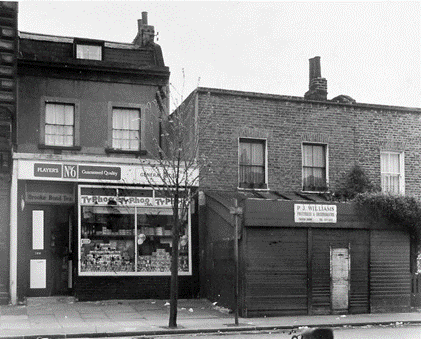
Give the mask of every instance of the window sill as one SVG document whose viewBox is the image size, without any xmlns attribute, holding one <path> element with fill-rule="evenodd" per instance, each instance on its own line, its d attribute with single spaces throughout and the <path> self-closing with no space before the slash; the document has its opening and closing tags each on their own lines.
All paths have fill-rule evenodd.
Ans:
<svg viewBox="0 0 421 339">
<path fill-rule="evenodd" d="M 145 150 L 136 151 L 126 150 L 122 150 L 110 148 L 106 148 L 105 151 L 108 154 L 114 153 L 115 154 L 128 154 L 140 156 L 147 155 L 147 151 Z"/>
<path fill-rule="evenodd" d="M 81 146 L 56 146 L 41 144 L 39 144 L 38 147 L 40 149 L 45 149 L 62 150 L 70 150 L 79 151 L 81 150 Z"/>
<path fill-rule="evenodd" d="M 258 186 L 250 185 L 249 186 L 243 185 L 239 185 L 238 187 L 239 189 L 248 190 L 268 190 L 268 186 L 267 184 L 263 184 Z"/>
</svg>

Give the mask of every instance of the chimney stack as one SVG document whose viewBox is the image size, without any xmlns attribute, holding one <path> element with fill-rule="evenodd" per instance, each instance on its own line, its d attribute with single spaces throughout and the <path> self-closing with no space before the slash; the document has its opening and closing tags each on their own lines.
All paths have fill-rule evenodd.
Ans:
<svg viewBox="0 0 421 339">
<path fill-rule="evenodd" d="M 147 18 L 148 13 L 146 12 L 142 12 L 142 19 L 138 19 L 138 32 L 133 42 L 133 44 L 137 45 L 138 46 L 143 47 L 154 44 L 154 38 L 155 34 L 154 30 L 154 26 L 149 26 L 148 23 L 148 16 Z"/>
<path fill-rule="evenodd" d="M 309 59 L 309 64 L 310 68 L 309 73 L 309 91 L 306 92 L 304 96 L 305 99 L 310 100 L 327 101 L 327 80 L 321 77 L 320 57 L 316 55 L 316 57 Z"/>
</svg>

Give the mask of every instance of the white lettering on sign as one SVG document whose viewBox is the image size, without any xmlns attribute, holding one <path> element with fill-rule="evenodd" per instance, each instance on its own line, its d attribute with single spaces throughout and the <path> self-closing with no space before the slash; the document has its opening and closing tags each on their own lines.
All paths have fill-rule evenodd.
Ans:
<svg viewBox="0 0 421 339">
<path fill-rule="evenodd" d="M 294 218 L 295 222 L 306 223 L 306 222 L 313 223 L 337 223 L 337 205 L 315 204 L 294 204 Z"/>
</svg>

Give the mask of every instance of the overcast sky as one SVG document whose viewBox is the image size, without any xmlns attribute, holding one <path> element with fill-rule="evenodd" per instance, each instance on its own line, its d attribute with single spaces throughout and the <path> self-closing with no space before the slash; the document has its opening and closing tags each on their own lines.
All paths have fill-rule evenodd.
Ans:
<svg viewBox="0 0 421 339">
<path fill-rule="evenodd" d="M 178 101 L 182 96 L 186 97 L 197 86 L 286 95 L 301 96 L 308 90 L 309 72 L 309 58 L 321 56 L 321 75 L 327 79 L 329 99 L 341 94 L 349 95 L 358 102 L 413 107 L 421 107 L 421 2 L 281 2 L 161 1 L 150 2 L 144 1 L 64 1 L 19 1 L 19 31 L 132 43 L 137 31 L 137 19 L 141 18 L 141 11 L 147 11 L 149 24 L 159 33 L 157 42 L 161 45 L 166 65 L 170 68 L 173 97 Z"/>
</svg>

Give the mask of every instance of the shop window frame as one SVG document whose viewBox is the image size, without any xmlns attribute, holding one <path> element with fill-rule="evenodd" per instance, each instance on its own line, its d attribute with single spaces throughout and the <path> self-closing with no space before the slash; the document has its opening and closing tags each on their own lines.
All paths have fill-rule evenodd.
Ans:
<svg viewBox="0 0 421 339">
<path fill-rule="evenodd" d="M 136 205 L 128 206 L 126 207 L 134 209 L 134 232 L 133 239 L 135 247 L 135 264 L 134 262 L 135 271 L 81 271 L 82 259 L 81 255 L 82 243 L 82 207 L 89 206 L 97 207 L 100 205 L 96 202 L 92 201 L 88 203 L 82 203 L 81 192 L 83 188 L 114 190 L 122 192 L 129 190 L 152 190 L 152 187 L 135 187 L 87 185 L 78 185 L 78 213 L 79 217 L 77 222 L 78 226 L 77 240 L 78 246 L 78 261 L 77 268 L 79 276 L 170 276 L 172 271 L 150 271 L 146 272 L 142 271 L 138 271 L 138 251 L 137 247 L 138 233 L 138 225 L 137 216 L 142 210 L 147 208 L 146 206 Z M 192 265 L 193 261 L 192 256 L 193 251 L 192 247 L 191 212 L 191 208 L 190 206 L 187 215 L 187 223 L 188 263 L 188 271 L 179 271 L 178 276 L 192 276 Z M 157 194 L 157 192 L 165 193 L 165 190 L 154 189 L 153 198 L 161 198 L 166 194 Z M 163 208 L 172 212 L 172 207 L 169 205 L 164 206 L 156 205 L 152 208 Z"/>
</svg>

